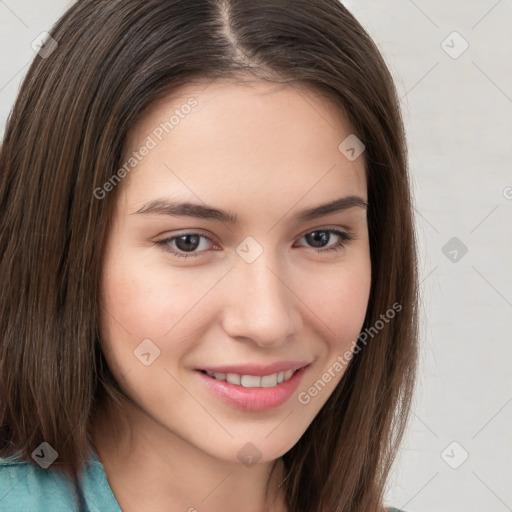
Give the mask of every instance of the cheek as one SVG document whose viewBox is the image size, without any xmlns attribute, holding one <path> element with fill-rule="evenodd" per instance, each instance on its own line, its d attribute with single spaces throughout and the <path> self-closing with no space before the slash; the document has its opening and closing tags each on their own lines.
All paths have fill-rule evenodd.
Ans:
<svg viewBox="0 0 512 512">
<path fill-rule="evenodd" d="M 356 264 L 340 267 L 340 272 L 329 272 L 329 275 L 321 276 L 309 281 L 310 289 L 317 290 L 308 297 L 314 313 L 311 321 L 316 327 L 316 349 L 317 361 L 311 370 L 309 378 L 304 381 L 297 395 L 298 402 L 303 406 L 302 412 L 304 431 L 329 398 L 342 378 L 352 359 L 355 346 L 362 328 L 367 309 L 371 285 L 371 266 L 369 257 L 363 254 Z"/>
<path fill-rule="evenodd" d="M 311 304 L 311 308 L 317 319 L 316 323 L 322 331 L 323 341 L 328 340 L 330 349 L 344 352 L 348 346 L 357 339 L 363 325 L 369 299 L 371 284 L 371 266 L 369 257 L 364 253 L 350 265 L 340 266 L 339 271 L 331 269 L 324 275 L 316 273 L 314 277 L 308 278 L 302 288 L 306 303 Z"/>
<path fill-rule="evenodd" d="M 116 265 L 108 265 L 106 275 L 103 284 L 103 294 L 105 306 L 109 313 L 123 326 L 131 333 L 149 337 L 152 335 L 158 337 L 173 327 L 174 322 L 186 312 L 188 302 L 187 295 L 196 296 L 194 290 L 199 286 L 163 268 L 157 264 L 149 265 L 144 262 L 144 258 L 132 258 L 126 257 L 118 259 Z"/>
<path fill-rule="evenodd" d="M 151 259 L 143 254 L 135 259 L 119 253 L 117 258 L 112 258 L 105 266 L 105 275 L 102 285 L 103 308 L 102 339 L 106 350 L 114 354 L 113 358 L 125 367 L 133 364 L 133 350 L 145 339 L 150 339 L 163 351 L 172 350 L 173 355 L 178 357 L 197 343 L 202 324 L 207 319 L 206 301 L 201 301 L 220 279 L 216 272 L 197 272 L 192 280 L 186 269 L 170 269 L 160 263 L 147 264 Z"/>
</svg>

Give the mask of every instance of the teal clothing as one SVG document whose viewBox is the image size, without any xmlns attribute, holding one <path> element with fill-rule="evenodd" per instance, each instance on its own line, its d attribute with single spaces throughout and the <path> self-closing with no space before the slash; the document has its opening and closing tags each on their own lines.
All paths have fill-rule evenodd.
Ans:
<svg viewBox="0 0 512 512">
<path fill-rule="evenodd" d="M 18 460 L 12 457 L 7 459 L 0 458 L 0 512 L 76 512 L 80 511 L 73 484 L 63 476 L 25 461 Z M 109 484 L 104 468 L 94 448 L 90 446 L 90 459 L 82 474 L 82 488 L 86 506 L 83 512 L 122 512 Z M 403 512 L 394 508 L 389 508 L 387 512 Z"/>
<path fill-rule="evenodd" d="M 86 507 L 81 509 L 72 482 L 60 473 L 56 473 L 25 461 L 11 457 L 6 459 L 0 458 L 0 512 L 122 512 L 109 484 L 104 468 L 97 455 L 96 451 L 90 446 L 90 458 L 82 473 L 82 489 Z"/>
</svg>

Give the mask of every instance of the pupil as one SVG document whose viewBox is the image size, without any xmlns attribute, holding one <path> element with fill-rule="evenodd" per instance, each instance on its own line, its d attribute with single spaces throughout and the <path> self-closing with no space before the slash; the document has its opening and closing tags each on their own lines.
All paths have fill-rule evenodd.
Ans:
<svg viewBox="0 0 512 512">
<path fill-rule="evenodd" d="M 176 238 L 176 244 L 178 248 L 183 251 L 193 251 L 199 245 L 200 237 L 196 235 L 184 235 Z M 182 242 L 185 241 L 185 243 Z"/>
<path fill-rule="evenodd" d="M 325 231 L 322 231 L 318 232 L 313 232 L 305 236 L 311 238 L 313 242 L 312 244 L 309 239 L 308 242 L 309 244 L 310 242 L 313 247 L 322 247 L 328 240 L 328 236 L 329 236 Z M 316 245 L 319 241 L 321 245 Z M 324 244 L 321 243 L 323 242 Z"/>
</svg>

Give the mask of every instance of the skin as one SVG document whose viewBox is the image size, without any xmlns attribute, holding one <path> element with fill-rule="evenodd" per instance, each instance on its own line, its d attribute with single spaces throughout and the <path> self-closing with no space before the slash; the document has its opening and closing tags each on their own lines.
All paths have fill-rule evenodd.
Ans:
<svg viewBox="0 0 512 512">
<path fill-rule="evenodd" d="M 344 371 L 340 371 L 306 406 L 297 401 L 298 394 L 309 389 L 353 343 L 362 328 L 369 297 L 371 276 L 366 208 L 355 207 L 306 222 L 297 222 L 295 212 L 353 194 L 367 199 L 364 155 L 350 162 L 337 147 L 353 130 L 333 103 L 304 87 L 256 82 L 241 85 L 224 79 L 207 84 L 190 84 L 152 106 L 131 133 L 129 152 L 141 147 L 156 127 L 193 96 L 199 103 L 122 181 L 105 252 L 101 292 L 102 312 L 102 348 L 116 380 L 137 405 L 119 412 L 107 404 L 94 421 L 93 439 L 115 495 L 124 512 L 224 511 L 257 512 L 286 510 L 281 483 L 285 475 L 280 457 L 294 446 L 334 390 Z M 311 363 L 298 389 L 285 404 L 266 412 L 242 412 L 217 399 L 194 372 L 200 366 L 254 362 L 265 364 L 278 360 L 307 361 Z M 203 203 L 236 213 L 240 220 L 236 226 L 212 220 L 135 213 L 151 200 L 164 198 Z M 208 236 L 192 249 L 198 257 L 179 258 L 154 243 L 187 232 Z M 350 232 L 355 238 L 336 251 L 317 253 L 316 248 L 334 246 L 340 237 L 327 233 L 322 247 L 305 234 L 329 228 Z M 147 337 L 160 349 L 160 356 L 146 367 L 134 355 L 134 350 Z M 250 235 L 264 251 L 252 264 L 238 255 L 235 249 Z M 258 463 L 249 467 L 241 463 L 236 454 L 249 441 L 262 453 Z M 188 247 L 173 241 L 167 245 L 177 251 Z"/>
</svg>

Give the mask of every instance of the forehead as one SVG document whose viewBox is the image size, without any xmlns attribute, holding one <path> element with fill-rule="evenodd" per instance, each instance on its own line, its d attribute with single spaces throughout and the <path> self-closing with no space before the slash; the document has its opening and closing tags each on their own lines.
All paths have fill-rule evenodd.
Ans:
<svg viewBox="0 0 512 512">
<path fill-rule="evenodd" d="M 152 105 L 130 133 L 126 158 L 151 139 L 155 146 L 140 162 L 123 185 L 128 189 L 124 192 L 134 200 L 150 199 L 167 192 L 184 192 L 190 199 L 192 194 L 200 198 L 217 198 L 217 194 L 231 193 L 229 199 L 250 200 L 277 190 L 286 190 L 290 203 L 298 200 L 306 194 L 310 194 L 312 203 L 317 198 L 338 197 L 340 193 L 365 194 L 366 183 L 364 154 L 351 162 L 338 147 L 352 133 L 352 128 L 340 108 L 324 95 L 301 84 L 281 84 L 259 81 L 240 83 L 229 80 L 190 83 Z"/>
</svg>

